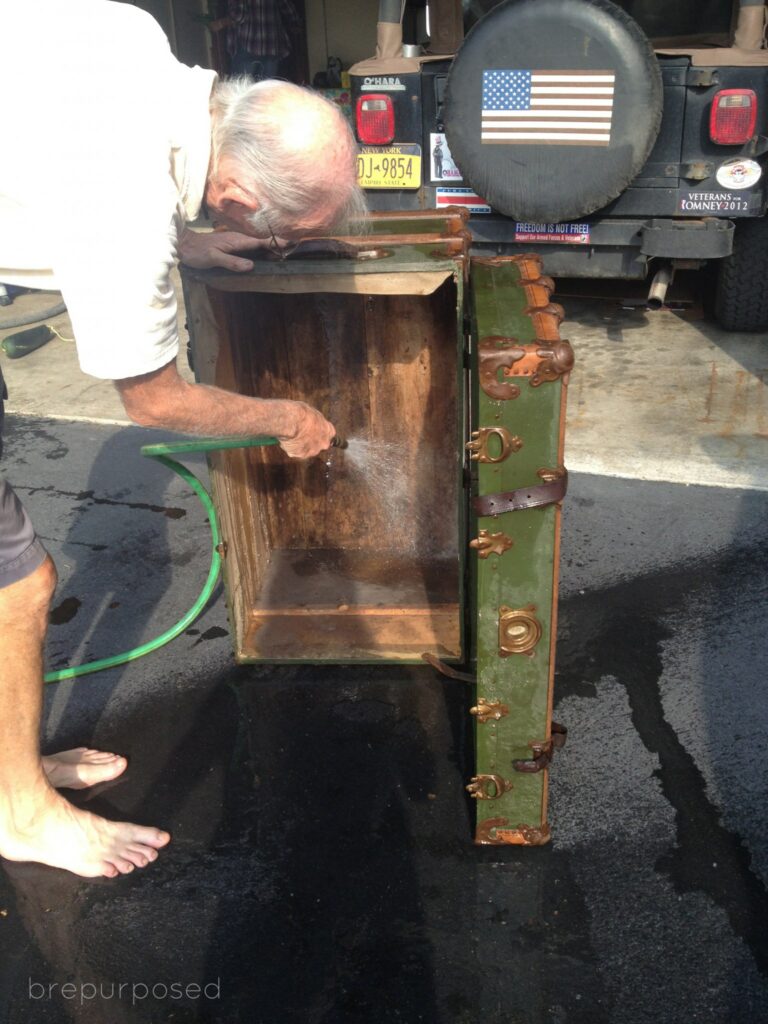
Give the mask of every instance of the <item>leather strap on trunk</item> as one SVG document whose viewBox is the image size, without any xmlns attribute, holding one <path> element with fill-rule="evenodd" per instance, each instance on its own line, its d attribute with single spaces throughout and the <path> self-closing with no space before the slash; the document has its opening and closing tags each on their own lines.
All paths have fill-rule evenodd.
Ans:
<svg viewBox="0 0 768 1024">
<path fill-rule="evenodd" d="M 480 516 L 496 516 L 507 512 L 547 506 L 561 501 L 567 492 L 568 478 L 567 471 L 563 471 L 562 475 L 551 481 L 507 492 L 481 496 L 473 498 L 472 503 L 475 512 Z"/>
</svg>

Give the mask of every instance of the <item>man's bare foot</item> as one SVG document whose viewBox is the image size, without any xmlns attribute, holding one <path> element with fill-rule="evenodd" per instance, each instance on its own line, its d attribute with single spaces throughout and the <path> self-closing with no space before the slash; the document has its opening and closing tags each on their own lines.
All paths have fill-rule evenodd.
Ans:
<svg viewBox="0 0 768 1024">
<path fill-rule="evenodd" d="M 127 759 L 115 754 L 82 747 L 42 757 L 43 768 L 50 784 L 55 788 L 83 789 L 105 781 L 110 781 L 118 777 L 127 768 Z"/>
<path fill-rule="evenodd" d="M 130 873 L 136 867 L 144 867 L 157 858 L 157 850 L 169 843 L 170 835 L 158 829 L 122 822 L 112 822 L 75 807 L 48 786 L 41 786 L 33 798 L 15 802 L 22 805 L 10 809 L 0 808 L 0 856 L 13 861 L 33 861 L 65 869 L 83 877 L 114 876 Z"/>
</svg>

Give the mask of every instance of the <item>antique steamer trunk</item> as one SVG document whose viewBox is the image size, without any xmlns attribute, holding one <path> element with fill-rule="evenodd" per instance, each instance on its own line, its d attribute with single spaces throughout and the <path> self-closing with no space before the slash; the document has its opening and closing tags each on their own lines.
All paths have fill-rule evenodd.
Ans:
<svg viewBox="0 0 768 1024">
<path fill-rule="evenodd" d="M 559 506 L 567 480 L 562 465 L 564 386 L 571 363 L 570 348 L 556 334 L 562 311 L 548 302 L 552 286 L 535 257 L 470 262 L 464 211 L 376 215 L 370 235 L 305 244 L 287 260 L 264 257 L 249 274 L 184 269 L 183 279 L 196 378 L 246 395 L 304 400 L 322 410 L 350 445 L 323 458 L 292 461 L 276 446 L 221 451 L 210 455 L 211 478 L 223 541 L 225 584 L 238 662 L 422 662 L 472 681 L 467 706 L 476 723 L 477 768 L 467 787 L 478 806 L 477 843 L 540 843 L 546 841 L 546 768 L 552 753 L 551 684 L 553 675 Z"/>
</svg>

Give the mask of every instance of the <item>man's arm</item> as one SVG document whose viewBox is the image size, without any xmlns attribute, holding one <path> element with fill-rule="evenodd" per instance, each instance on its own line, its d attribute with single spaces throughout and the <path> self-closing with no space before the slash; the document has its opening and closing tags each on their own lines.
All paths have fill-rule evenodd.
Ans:
<svg viewBox="0 0 768 1024">
<path fill-rule="evenodd" d="M 305 403 L 287 400 L 251 398 L 208 385 L 188 383 L 179 375 L 174 361 L 152 373 L 114 381 L 130 420 L 142 426 L 157 427 L 194 435 L 213 436 L 276 436 L 287 454 L 295 458 L 308 458 L 328 449 L 335 434 L 335 428 L 315 409 Z"/>
</svg>

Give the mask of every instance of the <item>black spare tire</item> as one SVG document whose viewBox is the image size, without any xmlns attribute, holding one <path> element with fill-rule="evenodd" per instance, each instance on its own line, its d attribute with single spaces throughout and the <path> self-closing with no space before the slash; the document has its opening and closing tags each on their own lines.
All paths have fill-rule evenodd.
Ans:
<svg viewBox="0 0 768 1024">
<path fill-rule="evenodd" d="M 466 182 L 495 209 L 519 221 L 554 222 L 574 220 L 599 209 L 620 194 L 643 167 L 657 137 L 662 115 L 662 82 L 657 60 L 642 30 L 624 11 L 607 0 L 509 0 L 489 12 L 469 33 L 452 65 L 448 79 L 444 110 L 445 131 L 450 151 Z"/>
</svg>

